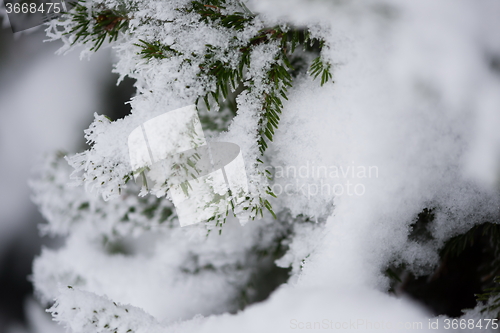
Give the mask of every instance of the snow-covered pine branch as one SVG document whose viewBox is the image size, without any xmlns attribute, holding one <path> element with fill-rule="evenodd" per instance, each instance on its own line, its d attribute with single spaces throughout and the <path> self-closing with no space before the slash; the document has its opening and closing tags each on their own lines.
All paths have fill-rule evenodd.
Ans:
<svg viewBox="0 0 500 333">
<path fill-rule="evenodd" d="M 106 199 L 118 196 L 132 177 L 128 160 L 126 140 L 128 133 L 142 122 L 170 109 L 193 103 L 210 111 L 214 106 L 217 112 L 231 93 L 236 100 L 235 117 L 229 127 L 227 138 L 241 147 L 250 181 L 247 199 L 238 210 L 239 217 L 246 220 L 262 216 L 265 209 L 274 214 L 269 199 L 273 194 L 268 182 L 270 175 L 265 170 L 265 152 L 279 125 L 282 106 L 295 77 L 308 67 L 294 68 L 291 62 L 309 61 L 313 78 L 321 76 L 321 85 L 331 80 L 331 66 L 319 55 L 325 45 L 321 36 L 312 34 L 308 27 L 297 28 L 281 23 L 268 28 L 260 16 L 250 12 L 240 0 L 206 0 L 197 1 L 81 1 L 60 21 L 52 21 L 47 31 L 52 40 L 62 39 L 65 43 L 63 51 L 79 45 L 85 47 L 88 52 L 98 50 L 107 39 L 118 52 L 118 60 L 115 70 L 121 77 L 128 76 L 136 80 L 137 94 L 131 102 L 133 115 L 112 123 L 99 115 L 86 133 L 87 140 L 92 146 L 90 150 L 68 159 L 75 170 L 76 179 L 87 187 L 98 191 Z"/>
</svg>

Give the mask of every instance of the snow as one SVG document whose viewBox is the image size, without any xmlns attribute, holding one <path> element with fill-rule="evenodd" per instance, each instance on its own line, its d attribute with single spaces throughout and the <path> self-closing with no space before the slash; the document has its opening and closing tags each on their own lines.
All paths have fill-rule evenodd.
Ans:
<svg viewBox="0 0 500 333">
<path fill-rule="evenodd" d="M 498 175 L 500 137 L 495 130 L 500 125 L 498 91 L 500 77 L 492 69 L 487 56 L 500 54 L 499 21 L 494 18 L 500 8 L 496 1 L 368 1 L 362 3 L 313 1 L 252 1 L 248 5 L 265 14 L 262 22 L 279 22 L 284 18 L 299 25 L 321 22 L 315 33 L 323 35 L 329 45 L 324 56 L 332 60 L 335 83 L 323 86 L 309 78 L 299 77 L 289 95 L 267 161 L 277 171 L 281 167 L 292 167 L 300 173 L 275 175 L 274 183 L 289 189 L 272 202 L 280 217 L 277 222 L 269 216 L 242 226 L 229 220 L 221 235 L 211 234 L 205 238 L 203 226 L 195 225 L 185 229 L 152 223 L 154 246 L 127 254 L 109 254 L 99 240 L 114 233 L 109 230 L 122 230 L 120 235 L 134 234 L 133 242 L 150 243 L 147 220 L 136 229 L 120 229 L 120 219 L 127 204 L 143 208 L 127 187 L 128 195 L 106 203 L 100 198 L 93 199 L 106 214 L 106 219 L 94 219 L 99 209 L 80 219 L 69 219 L 66 213 L 51 218 L 53 203 L 42 190 L 53 191 L 41 181 L 37 199 L 49 220 L 49 230 L 70 234 L 66 247 L 57 251 L 46 250 L 34 264 L 35 287 L 46 301 L 57 297 L 56 319 L 65 325 L 85 332 L 92 308 L 114 309 L 111 301 L 143 309 L 118 324 L 119 331 L 140 321 L 153 330 L 180 332 L 282 332 L 307 329 L 307 325 L 349 323 L 347 330 L 404 332 L 399 323 L 422 323 L 413 330 L 429 331 L 429 314 L 411 301 L 386 295 L 389 281 L 382 273 L 391 262 L 404 262 L 416 273 L 437 263 L 437 249 L 451 237 L 499 214 Z M 110 199 L 124 186 L 123 177 L 128 171 L 126 141 L 128 134 L 143 122 L 166 111 L 186 105 L 207 86 L 193 84 L 197 71 L 174 60 L 147 63 L 137 58 L 134 36 L 119 40 L 117 72 L 137 78 L 138 95 L 132 100 L 133 115 L 111 124 L 98 115 L 87 137 L 93 144 L 90 150 L 69 159 L 85 173 L 80 181 Z M 231 315 L 221 313 L 238 310 L 233 301 L 259 265 L 252 256 L 255 245 L 264 248 L 273 242 L 286 242 L 289 250 L 275 264 L 292 268 L 292 278 L 267 300 Z M 227 131 L 214 139 L 240 145 L 250 181 L 250 193 L 255 195 L 266 181 L 259 178 L 258 169 L 248 168 L 258 155 L 254 135 L 262 84 L 256 90 L 238 96 L 239 113 Z M 136 36 L 173 35 L 181 53 L 205 39 L 224 49 L 224 32 L 189 24 L 194 18 L 186 14 L 178 31 L 168 25 L 152 28 L 140 22 L 140 16 L 168 17 L 169 8 L 151 14 L 157 3 L 150 1 L 133 21 Z M 436 219 L 429 228 L 436 240 L 426 245 L 408 239 L 411 224 L 424 208 L 435 208 Z M 252 54 L 252 63 L 258 67 L 249 75 L 258 78 L 273 58 L 273 50 L 261 47 Z M 341 171 L 339 176 L 300 174 L 301 167 L 311 171 L 312 165 L 330 170 L 366 170 L 374 166 L 378 172 L 368 175 Z M 365 191 L 325 194 L 313 189 L 348 185 Z M 464 318 L 480 318 L 480 314 L 471 309 Z M 293 228 L 289 238 L 279 239 L 286 228 Z M 110 171 L 87 168 L 92 164 L 106 166 Z M 103 185 L 100 177 L 109 172 L 111 180 Z M 250 27 L 238 36 L 243 39 L 255 29 Z M 83 195 L 81 186 L 71 196 Z M 383 328 L 366 325 L 383 322 Z M 365 325 L 351 327 L 353 321 Z M 193 58 L 195 66 L 201 59 Z"/>
</svg>

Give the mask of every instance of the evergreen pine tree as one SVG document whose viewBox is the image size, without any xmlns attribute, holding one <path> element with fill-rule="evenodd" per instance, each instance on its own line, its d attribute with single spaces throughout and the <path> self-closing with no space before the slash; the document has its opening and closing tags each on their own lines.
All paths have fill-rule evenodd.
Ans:
<svg viewBox="0 0 500 333">
<path fill-rule="evenodd" d="M 272 164 L 277 135 L 283 128 L 284 111 L 298 87 L 314 82 L 315 92 L 336 86 L 333 77 L 344 61 L 332 58 L 329 27 L 320 23 L 300 25 L 259 15 L 237 0 L 185 0 L 163 1 L 109 0 L 84 0 L 72 3 L 72 9 L 58 20 L 51 20 L 46 31 L 50 39 L 64 41 L 62 52 L 81 47 L 84 56 L 112 46 L 118 56 L 114 70 L 122 81 L 126 76 L 135 80 L 136 95 L 130 100 L 131 114 L 115 121 L 98 114 L 84 135 L 91 148 L 79 154 L 59 153 L 46 159 L 31 183 L 35 201 L 49 222 L 40 228 L 47 234 L 67 236 L 67 244 L 59 250 L 45 249 L 34 264 L 34 283 L 39 299 L 47 305 L 55 320 L 78 332 L 163 332 L 171 328 L 188 331 L 210 321 L 196 316 L 239 312 L 250 304 L 266 299 L 280 284 L 296 282 L 302 277 L 319 244 L 332 235 L 355 242 L 345 230 L 356 231 L 364 237 L 363 225 L 349 229 L 346 221 L 341 220 L 338 234 L 328 231 L 336 212 L 337 195 L 330 191 L 322 199 L 311 200 L 311 184 L 318 191 L 324 184 L 318 166 L 307 164 L 309 193 L 300 193 L 300 167 L 292 177 L 299 188 L 288 196 L 302 200 L 284 199 L 272 189 L 274 184 L 290 185 L 280 179 L 289 169 Z M 411 282 L 414 277 L 432 275 L 475 241 L 480 228 L 489 253 L 486 262 L 485 282 L 478 296 L 480 316 L 499 317 L 498 260 L 497 196 L 481 192 L 466 182 L 455 185 L 447 177 L 442 188 L 482 203 L 468 206 L 473 213 L 467 223 L 461 220 L 466 213 L 457 213 L 450 202 L 461 201 L 450 194 L 446 199 L 440 189 L 432 188 L 432 195 L 408 194 L 398 203 L 407 208 L 404 213 L 394 213 L 392 227 L 377 233 L 373 226 L 385 222 L 377 220 L 366 233 L 374 233 L 367 247 L 386 242 L 395 249 L 370 258 L 374 262 L 352 263 L 368 266 L 367 271 L 381 275 L 369 285 L 392 292 L 405 291 L 411 294 Z M 226 207 L 203 223 L 180 228 L 175 206 L 164 197 L 169 195 L 166 186 L 153 188 L 134 183 L 134 174 L 147 174 L 148 169 L 132 170 L 127 149 L 128 134 L 142 124 L 164 112 L 195 104 L 205 135 L 211 140 L 235 143 L 241 148 L 249 187 L 242 202 Z M 440 94 L 422 82 L 411 82 L 411 90 L 420 100 L 415 112 L 431 119 L 427 109 Z M 365 10 L 382 22 L 391 22 L 396 15 L 391 6 L 378 3 Z M 458 171 L 453 157 L 449 167 L 437 168 L 443 177 Z M 442 125 L 452 133 L 443 139 L 461 141 L 460 130 Z M 367 211 L 387 203 L 373 195 Z M 358 216 L 355 205 L 341 206 L 341 213 L 351 209 L 354 217 Z M 455 227 L 442 227 L 446 218 L 457 221 Z M 347 175 L 359 178 L 360 170 L 348 169 Z M 326 263 L 327 249 L 314 264 Z M 392 194 L 406 189 L 397 185 L 390 189 Z M 363 11 L 352 4 L 354 18 Z M 335 241 L 326 242 L 326 249 L 335 248 Z M 445 111 L 438 115 L 453 123 Z M 353 162 L 344 158 L 343 162 L 354 169 Z M 388 116 L 386 128 L 390 128 L 392 119 Z M 190 321 L 172 324 L 177 319 Z M 372 130 L 366 124 L 363 133 Z M 349 116 L 360 117 L 355 111 Z M 234 217 L 243 222 L 241 227 Z"/>
</svg>

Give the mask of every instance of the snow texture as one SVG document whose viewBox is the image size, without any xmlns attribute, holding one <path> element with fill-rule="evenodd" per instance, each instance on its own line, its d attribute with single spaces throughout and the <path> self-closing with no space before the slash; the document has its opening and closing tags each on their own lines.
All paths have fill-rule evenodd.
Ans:
<svg viewBox="0 0 500 333">
<path fill-rule="evenodd" d="M 45 301 L 58 300 L 52 309 L 55 319 L 75 332 L 142 332 L 289 332 L 308 325 L 348 324 L 347 330 L 396 332 L 429 330 L 429 314 L 410 301 L 386 295 L 389 281 L 382 273 L 389 263 L 405 261 L 416 274 L 437 263 L 437 250 L 447 239 L 499 214 L 498 177 L 499 173 L 500 77 L 498 69 L 500 54 L 500 3 L 496 1 L 350 1 L 254 0 L 247 3 L 250 9 L 263 13 L 260 24 L 285 21 L 313 27 L 328 43 L 323 55 L 332 61 L 335 83 L 323 86 L 307 77 L 299 77 L 291 89 L 277 133 L 267 155 L 275 177 L 271 184 L 279 198 L 273 201 L 279 220 L 268 217 L 242 226 L 229 220 L 221 236 L 212 234 L 205 238 L 205 227 L 196 225 L 183 229 L 159 219 L 158 212 L 172 207 L 166 199 L 138 198 L 123 178 L 130 172 L 126 141 L 129 133 L 140 124 L 164 112 L 193 103 L 193 97 L 204 92 L 213 82 L 196 83 L 196 69 L 202 60 L 193 56 L 189 66 L 175 57 L 147 62 L 137 56 L 137 39 L 161 39 L 185 55 L 209 43 L 224 51 L 228 43 L 243 43 L 260 27 L 250 25 L 234 36 L 210 26 L 194 24 L 193 14 L 180 15 L 180 25 L 153 25 L 144 22 L 169 19 L 186 1 L 137 1 L 132 21 L 133 35 L 122 36 L 115 47 L 119 58 L 114 71 L 137 79 L 138 95 L 132 99 L 133 114 L 113 123 L 99 115 L 86 133 L 91 149 L 68 159 L 80 174 L 76 181 L 101 194 L 107 201 L 63 182 L 70 172 L 58 162 L 34 181 L 35 199 L 47 219 L 46 232 L 69 235 L 66 246 L 59 250 L 45 250 L 33 265 L 36 290 Z M 288 250 L 275 264 L 291 268 L 291 278 L 266 301 L 245 308 L 236 314 L 222 314 L 239 308 L 233 303 L 254 271 L 261 269 L 255 248 L 267 249 L 273 244 L 283 244 Z M 238 96 L 238 113 L 227 131 L 217 136 L 217 140 L 240 145 L 247 166 L 252 165 L 258 153 L 254 135 L 263 87 Z M 432 207 L 437 217 L 430 227 L 435 242 L 427 244 L 409 240 L 410 226 L 422 209 Z M 274 45 L 265 45 L 252 52 L 252 76 L 258 81 L 276 52 Z M 111 242 L 130 243 L 128 251 L 110 252 Z M 48 36 L 65 40 L 71 38 L 55 31 L 60 23 L 53 23 Z M 481 318 L 481 314 L 471 309 L 463 318 Z M 140 213 L 156 204 L 152 218 Z M 422 329 L 403 327 L 408 323 L 422 323 Z M 258 170 L 248 169 L 248 176 L 259 178 Z M 250 192 L 255 193 L 263 183 L 259 180 Z M 118 6 L 118 2 L 106 1 L 107 6 Z M 236 55 L 226 54 L 229 63 Z"/>
</svg>

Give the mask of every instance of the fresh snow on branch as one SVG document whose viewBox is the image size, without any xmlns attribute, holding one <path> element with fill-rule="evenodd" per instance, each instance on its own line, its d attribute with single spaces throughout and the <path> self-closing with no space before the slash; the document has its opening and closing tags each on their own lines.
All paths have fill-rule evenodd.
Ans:
<svg viewBox="0 0 500 333">
<path fill-rule="evenodd" d="M 65 42 L 64 51 L 81 44 L 88 50 L 99 48 L 103 35 L 117 53 L 116 73 L 136 79 L 137 95 L 131 99 L 132 114 L 114 122 L 99 114 L 85 133 L 90 149 L 67 158 L 70 168 L 60 156 L 48 157 L 33 180 L 34 199 L 48 221 L 41 231 L 68 236 L 62 249 L 44 251 L 34 262 L 34 286 L 44 304 L 57 300 L 51 311 L 55 319 L 75 332 L 284 332 L 315 326 L 380 332 L 430 331 L 430 314 L 408 300 L 387 295 L 390 279 L 383 273 L 390 264 L 403 264 L 414 274 L 424 274 L 439 263 L 439 250 L 446 241 L 480 223 L 498 221 L 500 197 L 498 192 L 500 80 L 497 63 L 500 58 L 498 1 L 330 1 L 282 0 L 222 1 L 126 1 L 104 0 L 81 2 L 65 20 L 51 22 L 47 30 L 49 38 Z M 209 233 L 203 224 L 179 228 L 173 205 L 166 198 L 138 197 L 139 187 L 133 184 L 126 139 L 135 127 L 161 114 L 196 102 L 210 141 L 231 142 L 241 147 L 249 181 L 247 218 L 259 218 L 242 226 L 230 216 L 218 233 Z M 432 209 L 433 219 L 426 228 L 431 240 L 411 239 L 412 225 L 424 209 Z M 464 318 L 477 320 L 487 315 L 475 309 L 466 311 Z M 291 52 L 295 36 L 304 46 Z M 321 170 L 351 170 L 335 174 Z M 75 185 L 67 184 L 71 174 Z"/>
</svg>

